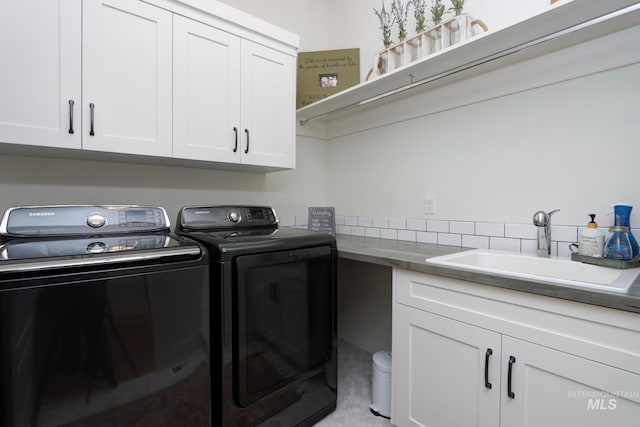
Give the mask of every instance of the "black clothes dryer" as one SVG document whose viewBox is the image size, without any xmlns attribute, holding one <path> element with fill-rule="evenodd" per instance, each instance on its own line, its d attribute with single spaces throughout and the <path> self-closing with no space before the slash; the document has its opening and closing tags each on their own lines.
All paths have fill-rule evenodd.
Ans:
<svg viewBox="0 0 640 427">
<path fill-rule="evenodd" d="M 206 247 L 210 257 L 211 277 L 212 406 L 213 424 L 226 426 L 307 426 L 313 424 L 335 409 L 337 392 L 336 339 L 336 264 L 337 256 L 335 239 L 329 235 L 292 228 L 279 228 L 273 208 L 260 206 L 199 206 L 183 208 L 179 214 L 175 233 L 194 239 Z"/>
</svg>

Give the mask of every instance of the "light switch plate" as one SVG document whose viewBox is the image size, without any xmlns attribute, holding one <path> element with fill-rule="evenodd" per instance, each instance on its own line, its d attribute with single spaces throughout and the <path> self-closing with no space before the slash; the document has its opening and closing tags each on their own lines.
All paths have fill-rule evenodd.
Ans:
<svg viewBox="0 0 640 427">
<path fill-rule="evenodd" d="M 427 214 L 435 214 L 436 212 L 436 200 L 435 196 L 425 196 L 424 199 L 424 213 Z"/>
</svg>

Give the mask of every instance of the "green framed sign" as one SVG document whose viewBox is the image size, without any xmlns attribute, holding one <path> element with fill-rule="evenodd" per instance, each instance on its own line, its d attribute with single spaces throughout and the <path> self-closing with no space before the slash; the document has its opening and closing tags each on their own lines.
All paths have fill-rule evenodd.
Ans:
<svg viewBox="0 0 640 427">
<path fill-rule="evenodd" d="M 353 49 L 331 50 L 324 51 L 304 52 L 298 53 L 297 86 L 296 108 L 298 109 L 330 96 L 352 86 L 359 84 L 360 80 L 360 71 L 359 48 Z"/>
</svg>

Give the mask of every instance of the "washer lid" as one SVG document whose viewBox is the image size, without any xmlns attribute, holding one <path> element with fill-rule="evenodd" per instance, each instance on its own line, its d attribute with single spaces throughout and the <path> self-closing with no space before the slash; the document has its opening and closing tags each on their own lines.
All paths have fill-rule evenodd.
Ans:
<svg viewBox="0 0 640 427">
<path fill-rule="evenodd" d="M 158 233 L 146 235 L 131 234 L 57 238 L 15 238 L 0 244 L 0 274 L 36 271 L 51 269 L 103 266 L 127 263 L 145 263 L 149 265 L 160 263 L 167 263 L 179 260 L 189 260 L 200 259 L 205 252 L 197 243 L 168 233 Z"/>
</svg>

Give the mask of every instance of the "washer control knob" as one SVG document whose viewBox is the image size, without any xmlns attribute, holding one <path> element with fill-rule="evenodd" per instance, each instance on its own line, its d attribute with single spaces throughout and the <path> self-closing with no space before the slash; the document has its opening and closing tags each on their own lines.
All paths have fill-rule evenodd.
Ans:
<svg viewBox="0 0 640 427">
<path fill-rule="evenodd" d="M 241 220 L 241 216 L 239 212 L 235 211 L 229 211 L 227 215 L 228 220 L 233 223 L 237 223 Z"/>
<path fill-rule="evenodd" d="M 87 246 L 86 251 L 87 253 L 92 254 L 103 253 L 107 251 L 107 248 L 105 244 L 101 242 L 92 242 Z"/>
<path fill-rule="evenodd" d="M 91 213 L 87 218 L 86 222 L 89 227 L 94 228 L 100 228 L 104 226 L 106 222 L 106 219 L 102 214 L 98 213 Z"/>
</svg>

